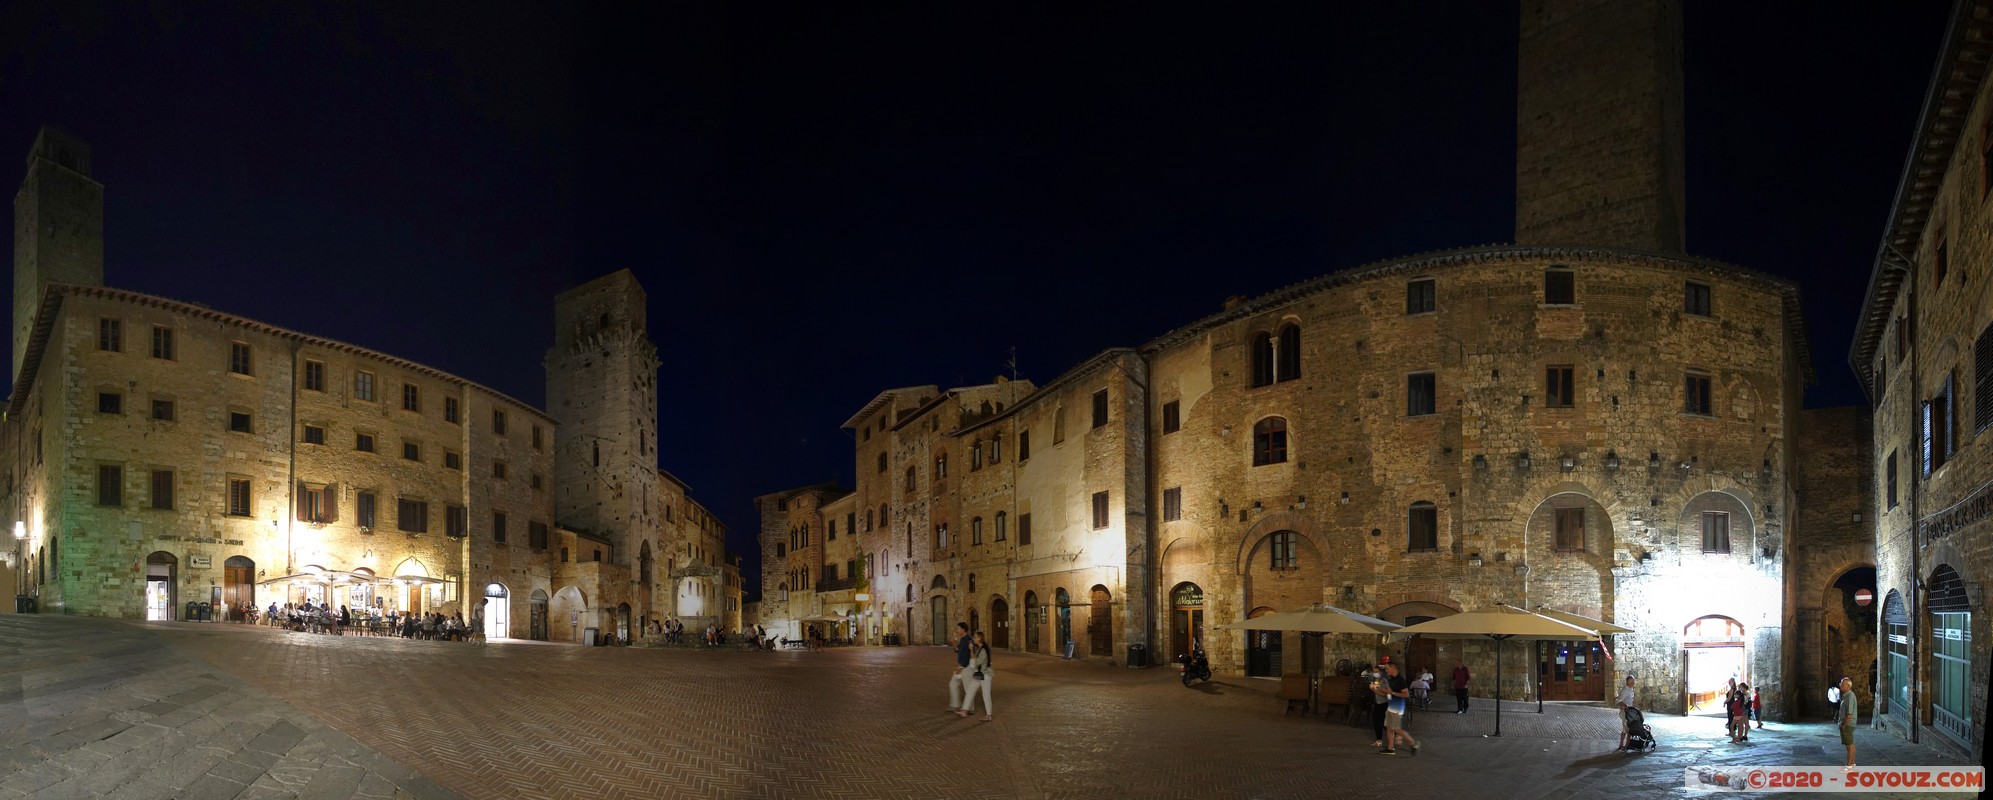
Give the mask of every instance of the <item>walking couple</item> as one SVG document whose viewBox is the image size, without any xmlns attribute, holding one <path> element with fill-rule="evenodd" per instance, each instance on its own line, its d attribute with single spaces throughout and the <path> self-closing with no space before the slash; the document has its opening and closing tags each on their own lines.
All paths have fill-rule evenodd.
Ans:
<svg viewBox="0 0 1993 800">
<path fill-rule="evenodd" d="M 980 690 L 984 711 L 983 721 L 992 721 L 993 709 L 991 702 L 991 688 L 993 673 L 990 650 L 981 631 L 971 634 L 967 623 L 958 622 L 956 626 L 956 668 L 952 673 L 949 687 L 951 700 L 948 710 L 966 719 L 973 709 L 975 696 Z"/>
</svg>

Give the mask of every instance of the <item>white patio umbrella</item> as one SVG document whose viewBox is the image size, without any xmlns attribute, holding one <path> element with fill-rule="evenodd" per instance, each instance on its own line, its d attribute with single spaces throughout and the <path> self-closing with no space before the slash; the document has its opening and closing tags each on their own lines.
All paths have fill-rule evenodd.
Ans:
<svg viewBox="0 0 1993 800">
<path fill-rule="evenodd" d="M 1316 633 L 1372 634 L 1386 633 L 1401 628 L 1398 624 L 1321 603 L 1216 626 L 1221 629 L 1292 631 Z"/>
<path fill-rule="evenodd" d="M 1389 639 L 1396 640 L 1419 636 L 1438 639 L 1491 640 L 1496 643 L 1497 667 L 1495 699 L 1496 707 L 1496 727 L 1493 735 L 1500 736 L 1501 701 L 1500 696 L 1502 643 L 1511 639 L 1527 641 L 1542 640 L 1567 640 L 1596 641 L 1601 638 L 1596 632 L 1562 621 L 1504 604 L 1499 604 L 1472 611 L 1448 616 L 1401 628 L 1389 634 Z"/>
</svg>

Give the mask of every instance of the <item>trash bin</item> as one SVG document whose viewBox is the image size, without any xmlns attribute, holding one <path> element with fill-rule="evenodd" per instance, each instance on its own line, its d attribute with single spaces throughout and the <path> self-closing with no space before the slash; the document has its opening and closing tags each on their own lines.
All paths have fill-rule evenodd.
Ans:
<svg viewBox="0 0 1993 800">
<path fill-rule="evenodd" d="M 1127 659 L 1127 665 L 1131 668 L 1143 668 L 1148 666 L 1146 645 L 1138 643 L 1129 645 Z"/>
<path fill-rule="evenodd" d="M 185 605 L 185 613 L 181 621 L 198 621 L 199 605 L 198 601 L 188 601 Z"/>
<path fill-rule="evenodd" d="M 199 620 L 204 622 L 213 620 L 213 608 L 211 603 L 202 601 L 199 605 Z"/>
<path fill-rule="evenodd" d="M 32 600 L 34 599 L 27 595 L 17 595 L 16 600 L 16 613 L 32 613 Z"/>
<path fill-rule="evenodd" d="M 1065 644 L 1065 651 L 1064 658 L 1068 660 L 1075 658 L 1076 654 L 1076 641 L 1072 640 L 1068 640 Z"/>
<path fill-rule="evenodd" d="M 600 632 L 598 628 L 594 627 L 588 627 L 583 629 L 583 644 L 590 647 L 597 646 L 601 643 Z"/>
</svg>

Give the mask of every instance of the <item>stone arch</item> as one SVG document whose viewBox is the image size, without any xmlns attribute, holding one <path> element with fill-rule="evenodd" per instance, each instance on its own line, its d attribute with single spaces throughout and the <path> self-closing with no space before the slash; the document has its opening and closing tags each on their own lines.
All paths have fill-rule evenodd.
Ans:
<svg viewBox="0 0 1993 800">
<path fill-rule="evenodd" d="M 1525 519 L 1524 530 L 1526 577 L 1526 599 L 1532 604 L 1540 602 L 1593 609 L 1609 608 L 1614 605 L 1613 555 L 1620 536 L 1612 515 L 1589 487 L 1577 481 L 1564 481 L 1551 488 Z M 1574 512 L 1582 517 L 1582 547 L 1570 550 L 1560 548 L 1559 531 L 1566 515 Z"/>
<path fill-rule="evenodd" d="M 946 591 L 949 587 L 948 582 L 945 575 L 936 574 L 930 583 L 930 591 Z"/>
<path fill-rule="evenodd" d="M 1956 546 L 1949 537 L 1930 546 L 1924 563 L 1933 565 L 1929 574 L 1922 577 L 1926 588 L 1930 587 L 1935 579 L 1939 567 L 1947 567 L 1953 571 L 1963 586 L 1967 604 L 1973 608 L 1983 608 L 1986 601 L 1983 589 L 1970 568 L 1971 562 Z M 1932 601 L 1927 597 L 1925 601 L 1927 607 Z"/>
<path fill-rule="evenodd" d="M 1293 530 L 1314 547 L 1315 551 L 1325 558 L 1330 551 L 1329 542 L 1311 518 L 1304 514 L 1281 511 L 1267 514 L 1250 528 L 1240 540 L 1235 561 L 1235 574 L 1245 575 L 1254 549 L 1265 536 L 1278 530 Z"/>
<path fill-rule="evenodd" d="M 1755 557 L 1759 539 L 1760 513 L 1753 505 L 1751 494 L 1733 485 L 1720 485 L 1693 492 L 1685 485 L 1683 502 L 1678 513 L 1675 546 L 1681 555 L 1723 559 L 1724 555 L 1716 553 L 1703 554 L 1703 515 L 1708 512 L 1728 513 L 1728 529 L 1729 559 L 1747 562 Z"/>
</svg>

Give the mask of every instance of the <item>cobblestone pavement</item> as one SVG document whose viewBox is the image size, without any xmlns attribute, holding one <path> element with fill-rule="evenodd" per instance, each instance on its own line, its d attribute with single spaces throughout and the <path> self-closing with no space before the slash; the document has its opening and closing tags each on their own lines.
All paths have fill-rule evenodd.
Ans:
<svg viewBox="0 0 1993 800">
<path fill-rule="evenodd" d="M 167 646 L 153 632 L 122 622 L 63 617 L 0 615 L 0 797 L 98 798 L 453 798 L 458 796 L 416 772 L 391 761 L 279 699 Z"/>
<path fill-rule="evenodd" d="M 38 616 L 30 625 L 55 633 L 123 627 L 106 660 L 165 645 L 212 665 L 220 688 L 238 677 L 467 797 L 1261 798 L 1320 797 L 1562 798 L 1571 796 L 1684 797 L 1683 766 L 1839 764 L 1839 746 L 1830 726 L 1771 724 L 1744 745 L 1729 745 L 1715 718 L 1650 717 L 1662 748 L 1644 755 L 1616 755 L 1617 721 L 1610 710 L 1586 706 L 1505 704 L 1499 739 L 1489 701 L 1477 700 L 1473 714 L 1416 713 L 1410 727 L 1426 744 L 1421 755 L 1378 756 L 1366 729 L 1281 712 L 1269 681 L 1229 678 L 1186 690 L 1171 669 L 1132 670 L 1007 653 L 998 657 L 994 722 L 943 713 L 952 653 L 944 648 L 878 648 L 776 653 L 594 648 L 521 642 L 473 644 L 299 634 L 233 625 L 134 624 Z M 1859 735 L 1864 766 L 1951 764 L 1932 751 L 1865 728 Z M 31 708 L 88 703 L 88 698 L 31 692 Z M 2 788 L 34 765 L 0 760 Z M 169 677 L 129 677 L 156 685 Z M 226 696 L 261 695 L 229 687 Z"/>
</svg>

